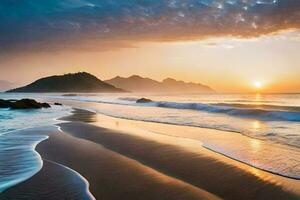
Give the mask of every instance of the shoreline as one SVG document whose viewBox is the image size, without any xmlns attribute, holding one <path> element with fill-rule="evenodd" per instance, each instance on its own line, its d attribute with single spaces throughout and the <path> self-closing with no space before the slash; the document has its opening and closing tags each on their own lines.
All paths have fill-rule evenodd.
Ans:
<svg viewBox="0 0 300 200">
<path fill-rule="evenodd" d="M 170 136 L 163 136 L 143 135 L 143 133 L 130 132 L 124 126 L 123 121 L 111 121 L 119 130 L 109 129 L 99 125 L 107 122 L 98 114 L 87 111 L 75 109 L 72 115 L 59 119 L 65 121 L 57 125 L 59 129 L 58 134 L 51 134 L 49 138 L 37 145 L 36 149 L 44 160 L 50 160 L 73 170 L 89 182 L 91 193 L 98 199 L 112 199 L 155 199 L 162 196 L 167 197 L 159 199 L 218 199 L 222 198 L 229 199 L 263 199 L 267 198 L 278 199 L 299 199 L 299 193 L 284 187 L 285 183 L 279 182 L 285 178 L 277 178 L 276 176 L 233 160 L 229 158 L 218 159 L 224 156 L 201 147 L 187 139 Z M 133 196 L 124 197 L 125 193 Z M 24 183 L 20 183 L 19 187 L 23 187 Z M 99 175 L 99 170 L 103 172 Z M 256 171 L 251 174 L 251 170 Z M 29 178 L 28 182 L 33 181 Z"/>
<path fill-rule="evenodd" d="M 225 157 L 241 163 L 262 171 L 278 176 L 285 178 L 291 179 L 293 180 L 300 181 L 300 176 L 299 178 L 285 175 L 283 174 L 277 173 L 266 169 L 260 168 L 256 166 L 235 158 L 235 157 L 230 156 L 224 153 L 217 151 L 205 146 L 204 144 L 203 147 L 210 151 L 215 152 L 213 153 L 219 154 Z"/>
<path fill-rule="evenodd" d="M 227 131 L 215 129 L 190 126 L 186 126 L 174 124 L 155 122 L 115 117 L 97 112 L 96 115 L 101 118 L 101 120 L 92 124 L 100 127 L 104 127 L 110 129 L 121 131 L 126 128 L 128 132 L 133 131 L 137 131 L 137 129 L 143 129 L 144 133 L 156 133 L 167 136 L 180 138 L 181 139 L 186 139 L 195 140 L 202 144 L 201 146 L 210 151 L 222 156 L 246 165 L 280 177 L 291 179 L 299 181 L 300 177 L 299 178 L 292 175 L 289 175 L 262 167 L 243 160 L 235 156 L 210 147 L 211 141 L 214 145 L 214 140 L 218 140 L 218 143 L 226 143 L 225 147 L 229 147 L 230 148 L 235 147 L 235 151 L 234 153 L 238 152 L 243 145 L 238 146 L 240 143 L 232 143 L 231 140 L 236 140 L 244 144 L 249 146 L 249 150 L 255 151 L 259 150 L 260 146 L 264 145 L 265 150 L 269 150 L 269 155 L 264 157 L 265 159 L 274 156 L 272 153 L 273 150 L 278 152 L 281 151 L 284 145 L 276 143 L 273 143 L 245 135 L 238 132 Z M 287 150 L 290 151 L 288 155 L 292 153 L 300 153 L 295 147 L 290 145 L 286 145 Z M 259 164 L 273 164 L 272 160 L 266 160 Z M 178 130 L 180 130 L 189 136 L 182 136 L 181 134 L 177 134 Z M 254 152 L 252 155 L 253 160 L 259 155 Z M 123 124 L 122 128 L 115 125 L 121 123 Z M 285 163 L 289 160 L 283 160 L 281 164 Z M 220 141 L 219 137 L 224 140 L 225 141 Z M 300 195 L 300 190 L 298 187 L 298 191 Z M 88 112 L 95 112 L 91 110 Z M 109 121 L 115 121 L 113 122 L 107 122 Z M 281 159 L 287 159 L 285 157 Z"/>
<path fill-rule="evenodd" d="M 84 178 L 86 177 L 84 177 L 76 171 L 68 167 L 61 164 L 57 163 L 53 161 L 43 159 L 44 162 L 46 162 L 54 164 L 66 169 L 72 172 L 78 176 L 85 184 L 85 191 L 88 197 L 90 197 L 90 200 L 96 200 L 95 198 L 89 190 L 90 184 L 87 179 Z"/>
<path fill-rule="evenodd" d="M 219 140 L 219 136 L 220 138 L 225 140 L 223 142 L 228 142 L 227 147 L 232 148 L 228 145 L 233 145 L 234 147 L 238 147 L 238 142 L 234 144 L 234 143 L 228 141 L 232 140 L 236 140 L 245 143 L 249 146 L 255 146 L 253 150 L 256 151 L 255 147 L 256 148 L 261 148 L 256 146 L 256 144 L 251 144 L 259 142 L 259 145 L 263 145 L 267 147 L 273 147 L 268 150 L 271 154 L 273 149 L 277 151 L 282 149 L 282 144 L 272 143 L 262 140 L 247 136 L 238 132 L 227 131 L 208 128 L 204 128 L 191 126 L 185 126 L 174 124 L 155 122 L 129 119 L 120 117 L 116 117 L 101 113 L 96 112 L 95 116 L 102 119 L 95 122 L 91 123 L 97 126 L 115 130 L 122 131 L 125 129 L 129 132 L 133 131 L 137 131 L 137 129 L 142 129 L 146 133 L 153 133 L 157 132 L 159 134 L 173 137 L 184 138 L 193 140 L 197 140 L 206 149 L 214 153 L 243 164 L 265 172 L 270 173 L 276 176 L 291 179 L 299 181 L 300 179 L 294 176 L 288 175 L 261 167 L 257 165 L 254 165 L 235 156 L 230 155 L 209 147 L 207 144 L 214 140 Z M 97 109 L 97 104 L 93 103 L 81 102 L 77 102 L 74 104 L 73 100 L 64 100 L 63 102 L 71 106 L 76 109 L 83 110 L 93 113 L 95 113 L 94 109 Z M 188 137 L 183 137 L 179 134 L 176 134 L 177 130 L 180 130 L 186 133 L 188 133 Z M 295 151 L 293 146 L 287 145 L 292 154 Z M 268 165 L 273 160 L 267 160 L 263 162 Z M 256 152 L 251 156 L 257 157 Z M 300 194 L 300 189 L 296 188 L 298 193 Z M 121 126 L 116 126 L 116 124 L 122 124 L 122 129 Z M 272 156 L 266 156 L 263 158 L 273 157 Z M 167 130 L 167 132 L 162 132 Z M 239 150 L 239 148 L 235 149 Z"/>
<path fill-rule="evenodd" d="M 267 144 L 278 146 L 285 146 L 288 148 L 293 149 L 297 149 L 297 146 L 296 146 L 292 144 L 285 143 L 281 143 L 277 141 L 268 141 L 261 138 L 255 137 L 244 133 L 239 131 L 222 129 L 220 128 L 216 128 L 200 126 L 191 125 L 185 124 L 181 124 L 169 122 L 162 122 L 153 120 L 149 120 L 130 118 L 119 116 L 117 116 L 103 112 L 98 112 L 97 107 L 99 106 L 97 103 L 93 102 L 88 102 L 71 99 L 50 98 L 50 102 L 51 101 L 55 102 L 55 100 L 62 102 L 67 105 L 70 106 L 75 109 L 80 109 L 106 116 L 110 118 L 114 118 L 126 121 L 129 121 L 145 123 L 157 124 L 158 126 L 165 125 L 169 125 L 179 127 L 185 127 L 189 129 L 196 129 L 201 130 L 205 132 L 209 132 L 230 133 L 236 135 L 240 135 L 240 136 L 255 140 L 259 140 Z M 297 178 L 290 176 L 283 175 L 283 176 L 292 178 L 298 180 L 300 180 L 300 178 Z M 108 103 L 100 102 L 103 104 L 110 104 Z M 273 172 L 276 174 L 280 175 L 280 173 Z M 274 173 L 271 171 L 265 170 L 271 173 Z M 260 170 L 262 168 L 256 167 Z M 118 105 L 117 103 L 114 105 Z"/>
<path fill-rule="evenodd" d="M 20 177 L 20 182 L 13 186 L 9 187 L 0 194 L 0 199 L 7 200 L 22 200 L 26 199 L 37 200 L 43 199 L 47 200 L 51 200 L 55 197 L 60 198 L 70 198 L 76 200 L 96 200 L 91 194 L 88 189 L 89 184 L 87 180 L 77 172 L 67 167 L 56 162 L 44 159 L 42 155 L 37 150 L 38 146 L 42 143 L 47 141 L 51 135 L 58 134 L 60 133 L 60 127 L 53 125 L 44 127 L 44 126 L 40 127 L 30 128 L 19 130 L 16 131 L 18 132 L 22 131 L 23 136 L 27 135 L 33 137 L 39 137 L 44 138 L 31 144 L 31 149 L 37 156 L 35 159 L 38 166 L 31 166 L 31 168 L 39 168 L 39 170 L 34 173 L 28 178 Z M 73 195 L 74 190 L 78 190 L 81 194 L 77 196 Z M 67 192 L 66 196 L 62 196 L 63 192 Z"/>
<path fill-rule="evenodd" d="M 43 168 L 39 172 L 29 179 L 7 190 L 0 194 L 0 199 L 7 200 L 42 200 L 62 199 L 83 200 L 95 200 L 92 195 L 84 189 L 88 186 L 85 178 L 83 177 L 77 172 L 67 167 L 52 161 L 43 160 Z"/>
<path fill-rule="evenodd" d="M 233 160 L 228 158 L 225 158 L 219 154 L 215 155 L 216 153 L 210 152 L 212 151 L 207 152 L 208 150 L 203 152 L 204 148 L 199 152 L 204 156 L 202 161 L 207 161 L 208 163 L 215 162 L 224 162 L 225 165 L 216 165 L 220 168 L 224 170 L 226 166 L 230 165 L 229 170 L 229 174 L 230 172 L 232 177 L 236 176 L 235 174 L 231 174 L 233 173 L 231 168 L 238 170 L 239 173 L 242 174 L 253 177 L 248 180 L 252 180 L 252 181 L 256 180 L 257 182 L 258 183 L 274 185 L 281 185 L 281 184 L 289 186 L 292 184 L 297 183 L 295 187 L 299 186 L 299 181 L 294 181 L 268 173 Z M 114 131 L 113 133 L 121 135 L 120 140 L 122 140 L 122 142 L 125 142 L 125 139 L 137 137 L 135 138 L 138 138 L 136 134 L 131 134 L 134 132 L 129 133 L 126 129 L 123 121 L 119 121 L 117 122 L 115 121 L 111 123 L 114 124 L 119 127 L 118 131 Z M 158 167 L 154 165 L 153 164 L 160 160 L 153 160 L 156 161 L 152 163 L 146 162 L 148 161 L 142 158 L 141 160 L 135 158 L 136 155 L 129 155 L 128 152 L 136 152 L 135 148 L 134 150 L 126 149 L 129 151 L 122 154 L 126 154 L 125 155 L 140 161 L 140 162 L 159 170 L 160 171 L 166 174 L 168 174 L 168 170 L 167 172 L 162 169 L 161 166 L 166 166 L 166 163 L 164 163 L 160 166 Z M 70 134 L 74 135 L 74 131 L 75 133 L 76 131 L 75 136 L 84 139 L 92 139 L 90 138 L 86 138 L 89 137 L 85 135 L 81 135 L 79 130 L 82 125 L 81 124 L 77 125 L 74 124 L 69 126 L 75 126 L 73 128 L 74 130 L 69 129 L 65 129 L 69 127 L 62 127 L 62 129 Z M 198 150 L 200 149 L 199 146 L 188 142 L 188 144 L 181 146 L 181 144 L 180 143 L 179 148 L 185 150 L 185 146 L 186 147 L 198 148 L 195 152 L 193 149 L 188 153 L 187 157 L 189 157 L 191 152 L 192 154 L 196 153 L 199 153 Z M 101 128 L 98 126 L 94 127 L 90 125 L 87 125 L 89 126 L 83 129 L 84 130 L 90 132 L 96 131 L 96 129 L 101 129 L 103 130 L 97 132 L 98 136 L 105 130 L 105 128 Z M 123 151 L 120 149 L 120 145 L 118 142 L 114 144 L 112 143 L 103 144 L 103 140 L 106 139 L 102 137 L 101 140 L 102 140 L 101 144 L 110 149 L 115 146 L 118 146 L 117 151 Z M 147 132 L 143 132 L 143 133 L 137 135 L 139 136 L 143 135 L 142 138 L 147 140 L 152 139 L 156 142 L 156 139 L 160 140 L 161 142 L 161 138 L 156 138 L 157 137 L 155 135 L 153 139 L 145 133 Z M 97 121 L 101 121 L 102 126 L 105 120 L 104 121 L 103 116 L 97 116 L 100 117 Z M 144 150 L 146 148 L 146 144 L 148 144 L 153 141 L 147 141 L 147 142 L 143 147 Z M 140 140 L 136 140 L 132 145 L 136 143 L 140 143 L 141 141 Z M 178 144 L 177 138 L 173 140 L 175 140 L 175 144 L 178 145 L 177 142 Z M 164 146 L 169 145 L 168 141 L 166 144 L 164 140 Z M 167 139 L 172 141 L 172 137 L 167 137 Z M 211 158 L 207 160 L 205 160 L 206 156 L 207 157 Z M 293 189 L 289 187 L 288 191 L 289 190 L 293 191 Z M 174 160 L 176 161 L 177 157 L 175 155 Z M 216 172 L 220 171 L 219 169 L 215 169 Z M 184 168 L 180 169 L 180 170 L 184 171 L 185 169 Z M 210 170 L 213 171 L 210 173 L 214 174 L 214 170 Z M 111 124 L 106 124 L 111 127 L 112 127 Z M 93 138 L 92 141 L 95 142 L 95 138 Z M 124 132 L 120 131 L 120 129 L 124 130 Z M 173 175 L 177 178 L 179 176 Z M 298 191 L 297 193 L 297 197 L 299 195 Z M 151 150 L 145 150 L 146 152 Z M 197 173 L 197 170 L 195 170 L 195 173 Z M 206 185 L 204 188 L 207 189 Z M 65 126 L 68 126 L 66 123 Z M 201 165 L 198 166 L 201 168 Z M 161 137 L 165 137 L 167 136 L 163 136 Z M 218 179 L 218 177 L 214 178 Z M 246 181 L 247 179 L 243 180 Z M 144 155 L 141 156 L 144 157 Z M 202 188 L 204 187 L 199 187 Z"/>
</svg>

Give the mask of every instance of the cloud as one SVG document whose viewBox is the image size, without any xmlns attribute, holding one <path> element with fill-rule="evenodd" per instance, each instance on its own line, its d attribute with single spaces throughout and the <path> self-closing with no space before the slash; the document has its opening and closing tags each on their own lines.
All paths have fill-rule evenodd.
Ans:
<svg viewBox="0 0 300 200">
<path fill-rule="evenodd" d="M 41 51 L 72 50 L 81 50 L 85 51 L 104 50 L 110 46 L 114 47 L 130 45 L 131 41 L 169 41 L 205 39 L 212 37 L 232 36 L 238 38 L 251 38 L 293 28 L 300 29 L 300 1 L 296 0 L 142 0 L 138 1 L 132 0 L 34 0 L 20 0 L 16 1 L 6 0 L 0 0 L 0 51 L 36 50 Z"/>
</svg>

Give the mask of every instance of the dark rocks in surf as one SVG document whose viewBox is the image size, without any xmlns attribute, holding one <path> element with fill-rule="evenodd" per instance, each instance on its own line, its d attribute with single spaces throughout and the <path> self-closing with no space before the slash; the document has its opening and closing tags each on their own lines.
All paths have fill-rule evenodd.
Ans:
<svg viewBox="0 0 300 200">
<path fill-rule="evenodd" d="M 4 100 L 0 99 L 0 108 L 10 108 L 12 104 L 9 100 Z"/>
<path fill-rule="evenodd" d="M 62 96 L 70 97 L 77 96 L 77 94 L 63 94 Z"/>
<path fill-rule="evenodd" d="M 150 99 L 144 98 L 140 98 L 142 99 L 139 99 L 135 102 L 138 103 L 149 103 L 153 101 Z"/>
<path fill-rule="evenodd" d="M 50 108 L 51 106 L 47 103 L 41 103 L 36 101 L 32 99 L 28 99 L 14 100 L 4 100 L 0 99 L 0 108 L 4 108 L 19 109 L 35 109 L 46 108 Z"/>
<path fill-rule="evenodd" d="M 58 102 L 54 103 L 54 105 L 61 106 L 63 105 L 60 103 L 56 103 Z"/>
<path fill-rule="evenodd" d="M 41 103 L 42 108 L 50 108 L 51 107 L 50 104 L 46 103 Z"/>
<path fill-rule="evenodd" d="M 13 102 L 12 103 L 11 108 L 14 109 L 35 109 L 46 108 L 50 108 L 51 106 L 47 103 L 41 103 L 36 101 L 32 99 L 23 99 Z"/>
</svg>

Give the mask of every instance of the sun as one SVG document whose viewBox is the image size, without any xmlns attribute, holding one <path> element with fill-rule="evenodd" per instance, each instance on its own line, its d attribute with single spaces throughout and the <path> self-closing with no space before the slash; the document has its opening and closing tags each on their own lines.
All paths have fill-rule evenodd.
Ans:
<svg viewBox="0 0 300 200">
<path fill-rule="evenodd" d="M 256 93 L 257 92 L 262 92 L 262 90 L 264 90 L 265 85 L 266 84 L 261 81 L 253 81 L 252 84 L 252 86 Z"/>
<path fill-rule="evenodd" d="M 258 81 L 255 81 L 253 84 L 256 89 L 261 89 L 263 85 L 262 82 Z"/>
</svg>

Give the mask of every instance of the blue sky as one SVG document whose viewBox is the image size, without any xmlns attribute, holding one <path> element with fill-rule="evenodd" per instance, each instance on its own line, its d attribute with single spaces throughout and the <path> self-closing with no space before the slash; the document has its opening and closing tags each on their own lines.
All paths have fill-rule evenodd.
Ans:
<svg viewBox="0 0 300 200">
<path fill-rule="evenodd" d="M 126 40 L 152 41 L 163 40 L 191 40 L 217 36 L 232 35 L 238 37 L 254 37 L 290 28 L 300 28 L 300 1 L 296 0 L 41 0 L 1 0 L 0 5 L 0 46 L 3 51 L 16 51 L 20 49 L 49 51 L 74 48 L 74 42 L 78 43 L 77 46 L 80 50 L 80 42 L 87 40 L 113 41 Z M 100 48 L 91 46 L 92 50 Z"/>
</svg>

